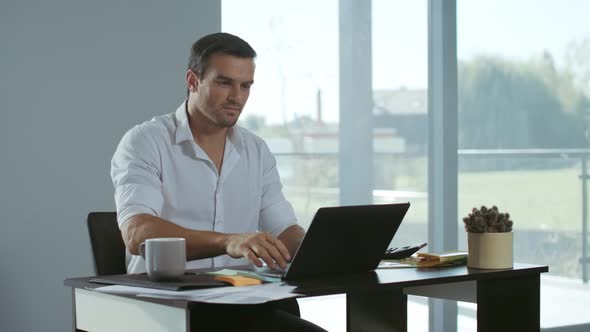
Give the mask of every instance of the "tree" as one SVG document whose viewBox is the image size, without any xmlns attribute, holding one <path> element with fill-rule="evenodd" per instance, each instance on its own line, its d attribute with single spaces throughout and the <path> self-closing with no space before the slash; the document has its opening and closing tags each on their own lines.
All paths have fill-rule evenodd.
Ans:
<svg viewBox="0 0 590 332">
<path fill-rule="evenodd" d="M 484 149 L 511 148 L 566 148 L 586 146 L 583 124 L 580 120 L 583 114 L 580 106 L 589 101 L 572 84 L 571 76 L 557 71 L 550 56 L 547 52 L 540 60 L 525 62 L 510 61 L 492 57 L 479 57 L 471 61 L 459 63 L 459 148 Z M 574 95 L 579 97 L 574 104 L 569 97 Z"/>
</svg>

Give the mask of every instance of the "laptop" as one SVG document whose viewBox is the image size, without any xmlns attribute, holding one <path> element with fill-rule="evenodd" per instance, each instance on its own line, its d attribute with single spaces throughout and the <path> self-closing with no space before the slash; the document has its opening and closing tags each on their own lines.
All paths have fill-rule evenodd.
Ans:
<svg viewBox="0 0 590 332">
<path fill-rule="evenodd" d="M 264 276 L 276 277 L 288 280 L 293 280 L 320 276 L 366 272 L 376 269 L 400 225 L 411 203 L 394 204 L 330 207 L 322 207 L 316 213 L 305 236 L 291 262 L 285 270 L 279 269 L 272 270 L 266 266 L 262 268 L 255 267 L 255 272 Z"/>
</svg>

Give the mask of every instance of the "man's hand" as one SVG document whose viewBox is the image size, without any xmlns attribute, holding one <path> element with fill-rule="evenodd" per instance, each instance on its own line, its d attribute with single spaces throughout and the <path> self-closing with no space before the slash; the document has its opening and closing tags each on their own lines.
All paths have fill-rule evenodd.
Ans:
<svg viewBox="0 0 590 332">
<path fill-rule="evenodd" d="M 227 254 L 234 258 L 239 258 L 244 257 L 257 266 L 262 267 L 261 259 L 266 263 L 269 268 L 273 269 L 277 268 L 277 264 L 282 268 L 286 268 L 287 262 L 291 260 L 289 252 L 283 243 L 268 233 L 259 233 L 233 234 L 228 236 L 226 247 Z"/>
</svg>

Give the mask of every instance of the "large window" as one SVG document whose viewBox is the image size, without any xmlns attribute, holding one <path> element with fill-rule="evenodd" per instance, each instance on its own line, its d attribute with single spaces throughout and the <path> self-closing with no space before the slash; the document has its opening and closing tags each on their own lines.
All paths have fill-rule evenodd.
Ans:
<svg viewBox="0 0 590 332">
<path fill-rule="evenodd" d="M 286 194 L 294 206 L 301 223 L 306 227 L 318 207 L 343 204 L 341 198 L 343 187 L 340 152 L 351 147 L 341 145 L 342 135 L 371 141 L 373 152 L 359 155 L 372 167 L 366 172 L 350 173 L 346 176 L 372 184 L 369 202 L 378 203 L 410 201 L 413 205 L 396 238 L 397 244 L 417 242 L 426 239 L 427 198 L 427 167 L 426 152 L 427 130 L 427 10 L 425 1 L 354 1 L 368 13 L 366 19 L 340 12 L 339 1 L 251 1 L 223 0 L 222 5 L 222 30 L 244 37 L 257 51 L 255 84 L 239 124 L 265 138 L 276 157 Z M 343 86 L 351 86 L 352 95 L 369 100 L 368 106 L 350 110 L 347 105 L 341 105 Z M 352 79 L 341 75 L 341 64 L 349 62 L 369 73 L 367 81 Z M 356 121 L 369 123 L 369 129 L 356 129 L 355 125 L 342 124 L 343 112 L 352 113 Z M 342 26 L 347 24 L 353 31 L 366 23 L 369 27 L 362 36 L 348 36 Z M 342 50 L 339 41 L 343 38 L 353 43 L 353 51 Z M 354 195 L 345 204 L 367 203 Z"/>
<path fill-rule="evenodd" d="M 255 80 L 250 97 L 240 121 L 241 125 L 263 137 L 276 157 L 286 196 L 294 206 L 299 220 L 306 227 L 319 206 L 338 205 L 338 121 L 339 117 L 338 26 L 338 1 L 275 1 L 265 0 L 251 1 L 223 0 L 222 5 L 222 30 L 238 35 L 248 41 L 257 52 Z"/>
<path fill-rule="evenodd" d="M 289 0 L 283 1 L 259 0 L 222 0 L 222 30 L 243 37 L 257 50 L 255 84 L 239 124 L 264 138 L 276 157 L 286 196 L 293 204 L 301 224 L 306 228 L 320 206 L 376 203 L 411 202 L 412 206 L 393 241 L 392 246 L 401 246 L 425 241 L 427 234 L 428 203 L 427 140 L 428 81 L 427 72 L 427 1 L 409 1 Z M 412 298 L 411 308 L 422 311 L 421 317 L 427 316 L 427 308 L 423 299 Z M 427 321 L 423 319 L 410 321 L 410 330 L 422 331 Z M 328 327 L 339 331 L 341 322 Z"/>
<path fill-rule="evenodd" d="M 588 157 L 590 122 L 590 31 L 586 13 L 590 12 L 590 3 L 586 1 L 464 1 L 458 1 L 459 120 L 459 216 L 466 215 L 472 207 L 483 205 L 497 205 L 500 210 L 510 212 L 515 228 L 515 260 L 550 265 L 549 275 L 543 276 L 542 299 L 542 327 L 588 323 L 588 317 L 579 311 L 590 306 L 590 290 L 580 280 L 587 277 L 579 260 L 583 257 L 583 224 L 588 201 L 583 201 L 583 164 Z M 465 235 L 461 224 L 459 238 L 464 249 Z M 552 313 L 557 311 L 563 314 L 558 318 Z M 576 298 L 575 306 L 570 298 Z"/>
<path fill-rule="evenodd" d="M 377 0 L 369 1 L 335 0 L 318 1 L 222 0 L 222 30 L 242 36 L 258 51 L 256 82 L 240 123 L 264 138 L 276 155 L 286 194 L 294 206 L 302 225 L 307 226 L 318 207 L 329 205 L 410 201 L 412 206 L 392 245 L 405 245 L 427 239 L 428 199 L 428 82 L 427 51 L 428 1 Z M 494 205 L 510 213 L 515 223 L 515 261 L 550 265 L 550 273 L 542 278 L 542 327 L 588 323 L 587 315 L 578 312 L 590 304 L 590 291 L 587 283 L 589 268 L 579 262 L 585 256 L 583 223 L 588 219 L 588 200 L 584 191 L 588 173 L 584 164 L 590 155 L 590 27 L 586 18 L 590 5 L 587 1 L 507 1 L 457 1 L 458 109 L 459 160 L 458 179 L 458 222 L 475 206 Z M 476 307 L 459 304 L 459 330 L 472 330 Z M 460 223 L 458 249 L 466 249 L 466 233 Z M 568 308 L 558 319 L 554 314 L 560 308 Z M 574 306 L 568 292 L 582 305 Z M 424 331 L 424 325 L 409 328 Z M 412 298 L 414 306 L 423 302 Z"/>
</svg>

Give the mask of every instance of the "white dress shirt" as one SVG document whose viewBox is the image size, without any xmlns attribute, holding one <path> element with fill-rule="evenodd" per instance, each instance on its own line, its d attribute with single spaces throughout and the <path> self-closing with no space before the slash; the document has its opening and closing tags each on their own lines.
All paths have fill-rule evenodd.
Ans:
<svg viewBox="0 0 590 332">
<path fill-rule="evenodd" d="M 119 226 L 136 214 L 150 214 L 172 222 L 188 229 L 212 231 L 226 233 L 249 233 L 259 231 L 269 232 L 276 237 L 287 228 L 297 222 L 292 206 L 284 197 L 275 159 L 263 140 L 245 129 L 235 126 L 228 131 L 220 175 L 212 161 L 194 140 L 188 123 L 185 102 L 173 113 L 160 116 L 130 129 L 123 137 L 113 157 L 111 165 L 111 175 L 115 190 L 115 197 Z M 245 259 L 234 259 L 227 255 L 187 262 L 187 268 L 216 267 L 247 264 Z M 128 269 L 129 273 L 145 272 L 145 261 L 139 256 L 132 256 Z"/>
</svg>

